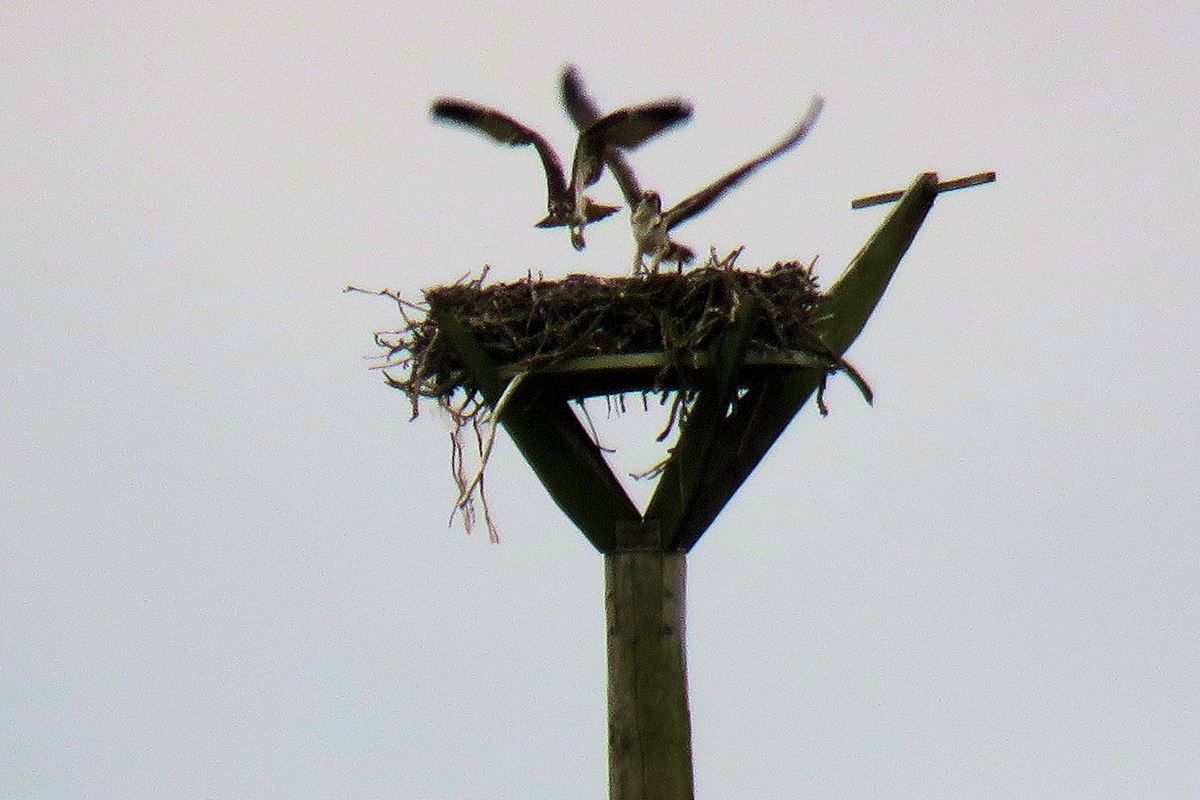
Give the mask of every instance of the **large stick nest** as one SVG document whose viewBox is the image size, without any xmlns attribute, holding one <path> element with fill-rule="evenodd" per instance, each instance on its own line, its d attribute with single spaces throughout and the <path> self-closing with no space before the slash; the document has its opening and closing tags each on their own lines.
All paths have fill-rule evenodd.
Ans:
<svg viewBox="0 0 1200 800">
<path fill-rule="evenodd" d="M 438 332 L 438 316 L 455 313 L 495 365 L 513 365 L 519 371 L 550 365 L 567 359 L 662 351 L 668 363 L 682 363 L 687 355 L 706 350 L 728 328 L 738 302 L 753 296 L 759 310 L 749 343 L 749 351 L 801 351 L 838 361 L 814 330 L 815 308 L 820 296 L 812 268 L 799 262 L 781 262 L 763 271 L 738 270 L 715 261 L 689 272 L 606 278 L 576 273 L 556 282 L 527 277 L 514 282 L 483 285 L 487 270 L 477 278 L 424 290 L 424 303 L 411 303 L 392 292 L 383 292 L 398 301 L 406 323 L 401 329 L 377 332 L 376 343 L 387 350 L 385 370 L 389 383 L 409 395 L 416 416 L 419 398 L 426 397 L 462 412 L 479 410 L 480 389 L 455 347 Z"/>
</svg>

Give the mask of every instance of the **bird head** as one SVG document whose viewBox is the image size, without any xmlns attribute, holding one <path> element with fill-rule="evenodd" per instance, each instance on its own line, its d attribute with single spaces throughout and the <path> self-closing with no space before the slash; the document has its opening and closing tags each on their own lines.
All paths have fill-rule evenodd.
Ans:
<svg viewBox="0 0 1200 800">
<path fill-rule="evenodd" d="M 656 214 L 661 213 L 662 207 L 662 203 L 660 195 L 656 191 L 650 190 L 643 190 L 639 202 L 639 207 L 644 207 L 648 205 Z"/>
</svg>

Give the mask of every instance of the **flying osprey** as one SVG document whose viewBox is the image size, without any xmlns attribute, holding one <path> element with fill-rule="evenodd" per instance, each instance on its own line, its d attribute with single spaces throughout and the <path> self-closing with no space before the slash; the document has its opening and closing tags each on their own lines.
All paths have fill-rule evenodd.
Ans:
<svg viewBox="0 0 1200 800">
<path fill-rule="evenodd" d="M 620 208 L 595 203 L 583 193 L 587 187 L 597 182 L 603 172 L 605 152 L 616 148 L 633 149 L 664 130 L 687 119 L 691 113 L 691 106 L 682 100 L 672 99 L 621 109 L 592 121 L 581 127 L 573 158 L 570 184 L 566 181 L 560 160 L 543 136 L 500 111 L 459 99 L 441 98 L 432 103 L 431 112 L 435 118 L 469 126 L 503 144 L 514 146 L 534 145 L 541 159 L 547 182 L 547 216 L 534 225 L 543 228 L 568 226 L 573 246 L 578 250 L 584 247 L 583 231 L 587 223 L 603 219 Z"/>
<path fill-rule="evenodd" d="M 812 101 L 804 117 L 778 144 L 665 211 L 659 194 L 651 190 L 640 190 L 632 171 L 621 155 L 614 150 L 609 150 L 606 159 L 633 212 L 631 220 L 637 248 L 634 263 L 634 274 L 645 270 L 644 257 L 651 257 L 650 272 L 657 272 L 662 260 L 677 261 L 680 269 L 695 257 L 692 249 L 669 238 L 670 230 L 703 211 L 760 166 L 797 144 L 808 134 L 823 108 L 824 100 L 818 95 Z M 598 107 L 587 94 L 576 70 L 569 66 L 562 75 L 562 97 L 569 114 L 579 128 L 585 129 L 599 117 Z"/>
</svg>

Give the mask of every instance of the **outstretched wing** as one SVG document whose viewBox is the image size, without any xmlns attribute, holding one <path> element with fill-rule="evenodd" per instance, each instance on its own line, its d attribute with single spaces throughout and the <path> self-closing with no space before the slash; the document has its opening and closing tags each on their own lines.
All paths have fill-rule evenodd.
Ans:
<svg viewBox="0 0 1200 800">
<path fill-rule="evenodd" d="M 759 167 L 802 141 L 813 127 L 823 108 L 824 102 L 823 97 L 815 96 L 805 115 L 786 137 L 773 147 L 752 160 L 746 163 L 664 212 L 664 221 L 668 230 L 702 212 L 726 192 L 738 184 Z"/>
<path fill-rule="evenodd" d="M 502 144 L 513 146 L 534 145 L 541 159 L 546 177 L 549 206 L 567 198 L 567 188 L 563 168 L 557 155 L 541 135 L 500 111 L 463 100 L 448 98 L 440 98 L 431 105 L 431 113 L 434 118 L 469 126 Z"/>
<path fill-rule="evenodd" d="M 561 87 L 562 101 L 569 115 L 579 130 L 583 131 L 596 122 L 601 116 L 599 108 L 585 90 L 582 80 L 574 66 L 567 66 L 562 74 Z M 610 147 L 605 150 L 604 161 L 619 185 L 629 207 L 634 209 L 641 195 L 641 191 L 632 169 L 618 149 Z"/>
<path fill-rule="evenodd" d="M 664 130 L 689 118 L 692 111 L 690 104 L 678 98 L 620 109 L 600 118 L 581 132 L 576 148 L 572 172 L 572 187 L 582 188 L 594 184 L 600 177 L 604 164 L 603 156 L 607 148 L 634 149 Z"/>
</svg>

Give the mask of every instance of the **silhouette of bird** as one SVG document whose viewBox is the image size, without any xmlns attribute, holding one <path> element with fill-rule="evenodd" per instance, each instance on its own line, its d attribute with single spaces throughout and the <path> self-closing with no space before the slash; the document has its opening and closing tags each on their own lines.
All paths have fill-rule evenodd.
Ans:
<svg viewBox="0 0 1200 800">
<path fill-rule="evenodd" d="M 619 206 L 609 206 L 595 203 L 584 194 L 586 188 L 597 182 L 603 171 L 606 151 L 617 149 L 634 149 L 666 129 L 687 119 L 691 113 L 690 104 L 678 99 L 670 99 L 621 109 L 594 120 L 580 130 L 573 158 L 570 183 L 566 181 L 560 159 L 542 135 L 500 111 L 460 99 L 440 98 L 432 104 L 431 113 L 434 118 L 469 126 L 502 144 L 513 146 L 533 145 L 541 158 L 547 184 L 547 216 L 534 225 L 541 228 L 568 226 L 574 248 L 580 251 L 585 245 L 583 231 L 587 224 L 604 218 L 619 210 Z"/>
<path fill-rule="evenodd" d="M 695 257 L 692 249 L 671 239 L 668 234 L 672 229 L 705 210 L 724 194 L 743 180 L 759 167 L 802 141 L 814 125 L 824 105 L 823 97 L 816 96 L 800 121 L 778 144 L 665 211 L 659 194 L 651 190 L 641 190 L 631 169 L 620 153 L 610 149 L 606 154 L 607 164 L 618 182 L 632 210 L 631 221 L 637 248 L 634 261 L 634 274 L 646 270 L 644 259 L 648 255 L 652 261 L 648 271 L 657 272 L 661 261 L 676 261 L 680 269 Z M 579 128 L 584 129 L 599 117 L 598 107 L 587 94 L 577 70 L 569 66 L 562 75 L 562 98 L 569 114 Z"/>
</svg>

